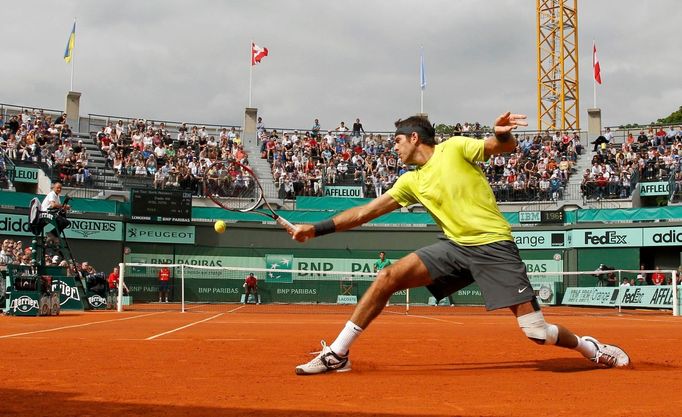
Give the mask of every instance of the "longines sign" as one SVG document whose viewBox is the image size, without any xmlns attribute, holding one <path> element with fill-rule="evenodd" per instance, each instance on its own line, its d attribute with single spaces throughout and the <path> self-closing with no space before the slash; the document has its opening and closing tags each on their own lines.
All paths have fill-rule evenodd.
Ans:
<svg viewBox="0 0 682 417">
<path fill-rule="evenodd" d="M 70 218 L 71 226 L 65 232 L 67 238 L 115 241 L 121 241 L 123 236 L 123 222 L 115 221 L 84 219 Z M 27 236 L 32 235 L 29 228 L 28 217 L 23 215 L 0 213 L 0 235 Z M 48 224 L 45 228 L 46 232 L 52 230 L 52 226 Z"/>
</svg>

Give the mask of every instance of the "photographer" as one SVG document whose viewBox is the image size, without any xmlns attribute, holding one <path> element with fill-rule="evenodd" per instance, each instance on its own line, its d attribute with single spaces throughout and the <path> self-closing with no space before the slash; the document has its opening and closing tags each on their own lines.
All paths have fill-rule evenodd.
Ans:
<svg viewBox="0 0 682 417">
<path fill-rule="evenodd" d="M 602 273 L 605 271 L 613 271 L 616 269 L 613 267 L 611 267 L 604 264 L 600 264 L 596 271 L 595 276 L 599 279 L 597 286 L 604 286 L 615 287 L 617 283 L 616 280 L 616 275 L 614 272 Z"/>
<path fill-rule="evenodd" d="M 87 262 L 82 262 L 80 270 L 81 276 L 85 277 L 86 285 L 87 289 L 100 296 L 106 299 L 107 292 L 109 285 L 106 275 L 102 272 L 98 272 Z"/>
</svg>

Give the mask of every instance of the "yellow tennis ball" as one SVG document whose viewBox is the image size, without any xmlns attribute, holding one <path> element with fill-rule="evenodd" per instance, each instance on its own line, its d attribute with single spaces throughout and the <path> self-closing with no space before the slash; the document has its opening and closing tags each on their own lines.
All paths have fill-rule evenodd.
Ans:
<svg viewBox="0 0 682 417">
<path fill-rule="evenodd" d="M 227 226 L 225 222 L 221 220 L 217 221 L 216 221 L 214 225 L 214 230 L 218 233 L 224 233 L 226 229 Z"/>
</svg>

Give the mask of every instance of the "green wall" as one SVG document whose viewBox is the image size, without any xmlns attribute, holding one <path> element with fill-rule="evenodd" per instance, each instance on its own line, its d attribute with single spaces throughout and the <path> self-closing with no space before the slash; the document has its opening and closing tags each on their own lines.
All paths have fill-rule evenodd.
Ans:
<svg viewBox="0 0 682 417">
<path fill-rule="evenodd" d="M 596 270 L 602 263 L 616 269 L 628 269 L 635 270 L 639 269 L 640 263 L 640 248 L 611 248 L 607 249 L 577 249 L 577 271 L 583 271 Z M 598 281 L 596 277 L 592 276 L 580 276 L 578 280 L 578 286 L 594 286 Z"/>
</svg>

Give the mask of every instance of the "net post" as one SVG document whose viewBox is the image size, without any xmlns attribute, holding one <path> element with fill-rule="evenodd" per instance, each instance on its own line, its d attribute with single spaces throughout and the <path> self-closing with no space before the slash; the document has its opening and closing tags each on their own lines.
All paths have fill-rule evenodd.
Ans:
<svg viewBox="0 0 682 417">
<path fill-rule="evenodd" d="M 616 284 L 616 287 L 620 287 L 622 282 L 622 271 L 620 270 L 618 270 L 618 280 Z M 619 297 L 618 310 L 619 313 L 622 313 L 622 297 Z"/>
<path fill-rule="evenodd" d="M 406 309 L 405 313 L 406 315 L 409 314 L 410 300 L 410 290 L 408 287 L 406 290 L 406 298 L 405 303 Z"/>
<path fill-rule="evenodd" d="M 182 313 L 186 312 L 185 309 L 185 283 L 184 268 L 184 264 L 182 264 L 181 267 L 181 311 Z"/>
<path fill-rule="evenodd" d="M 123 293 L 123 289 L 125 285 L 124 277 L 124 273 L 125 269 L 124 268 L 125 264 L 124 263 L 120 263 L 118 264 L 119 268 L 119 279 L 117 299 L 117 312 L 120 312 L 119 313 L 123 311 L 123 305 L 122 301 Z"/>
<path fill-rule="evenodd" d="M 672 289 L 672 300 L 673 316 L 680 316 L 680 312 L 678 294 L 678 287 L 677 280 L 678 272 L 675 270 L 673 270 L 672 275 L 672 283 L 671 281 Z"/>
</svg>

